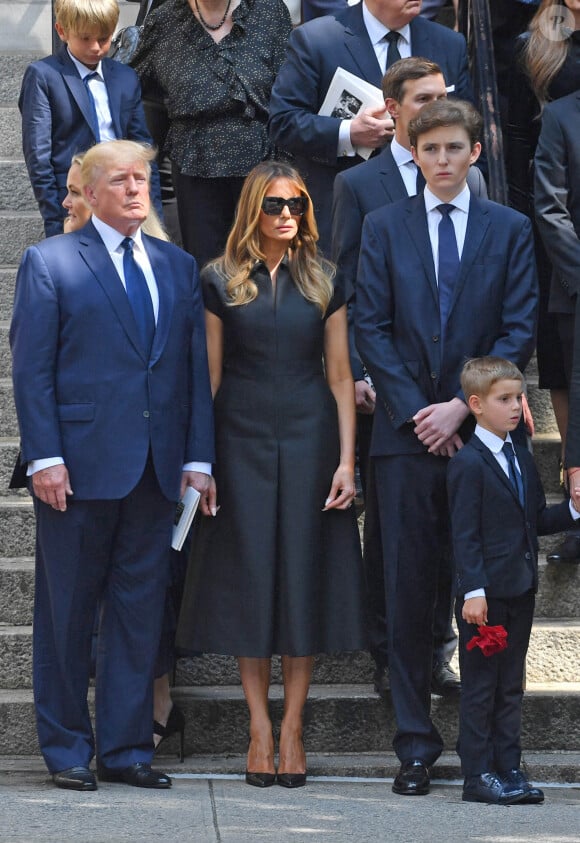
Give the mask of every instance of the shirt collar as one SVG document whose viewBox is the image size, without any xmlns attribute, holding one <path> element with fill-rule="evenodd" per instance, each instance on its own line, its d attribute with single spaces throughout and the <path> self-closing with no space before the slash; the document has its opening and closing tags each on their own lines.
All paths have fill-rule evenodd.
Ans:
<svg viewBox="0 0 580 843">
<path fill-rule="evenodd" d="M 393 136 L 391 143 L 391 150 L 395 164 L 399 167 L 409 163 L 414 163 L 411 151 L 403 146 Z"/>
<path fill-rule="evenodd" d="M 469 213 L 470 193 L 467 183 L 461 192 L 451 200 L 448 204 L 453 204 L 458 209 L 467 214 Z M 441 199 L 431 192 L 427 185 L 425 186 L 423 194 L 427 213 L 435 209 L 438 205 L 443 204 Z"/>
<path fill-rule="evenodd" d="M 382 22 L 372 15 L 363 0 L 362 7 L 362 13 L 364 24 L 366 28 L 372 45 L 374 46 L 379 43 L 390 30 Z M 399 30 L 397 30 L 406 42 L 410 44 L 410 24 L 407 24 Z"/>
<path fill-rule="evenodd" d="M 126 236 L 94 215 L 92 217 L 92 223 L 103 241 L 104 245 L 110 253 L 118 251 L 121 247 L 121 244 Z M 143 248 L 142 233 L 140 227 L 132 237 L 134 243 L 138 250 Z"/>
<path fill-rule="evenodd" d="M 512 441 L 509 431 L 507 434 L 505 440 L 488 430 L 477 424 L 474 432 L 487 448 L 495 455 L 501 452 L 505 442 L 512 442 Z"/>
<path fill-rule="evenodd" d="M 102 68 L 102 61 L 99 61 L 94 71 L 89 68 L 76 59 L 71 53 L 68 47 L 67 48 L 68 54 L 76 68 L 82 80 L 90 73 L 96 72 L 101 80 L 103 79 Z"/>
</svg>

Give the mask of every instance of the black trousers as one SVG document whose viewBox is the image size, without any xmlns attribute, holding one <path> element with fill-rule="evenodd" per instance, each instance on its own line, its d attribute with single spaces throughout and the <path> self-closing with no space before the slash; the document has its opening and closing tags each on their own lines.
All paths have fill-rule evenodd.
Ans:
<svg viewBox="0 0 580 843">
<path fill-rule="evenodd" d="M 486 658 L 478 647 L 468 652 L 465 645 L 477 631 L 476 625 L 465 623 L 462 617 L 463 600 L 457 600 L 456 615 L 459 632 L 462 691 L 460 705 L 460 724 L 457 748 L 464 776 L 473 776 L 492 771 L 504 773 L 521 765 L 521 724 L 524 670 L 533 618 L 535 597 L 532 590 L 519 597 L 506 599 L 488 598 L 488 626 L 502 624 L 508 633 L 508 649 Z"/>
<path fill-rule="evenodd" d="M 200 178 L 181 174 L 174 166 L 173 171 L 173 182 L 176 195 L 180 230 L 184 249 L 195 257 L 199 267 L 223 254 L 228 234 L 232 226 L 236 207 L 244 181 L 244 177 L 214 178 Z"/>
</svg>

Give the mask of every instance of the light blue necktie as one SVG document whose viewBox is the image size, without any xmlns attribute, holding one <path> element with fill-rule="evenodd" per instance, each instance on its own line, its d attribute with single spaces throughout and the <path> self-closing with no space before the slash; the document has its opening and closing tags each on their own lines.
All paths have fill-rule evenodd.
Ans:
<svg viewBox="0 0 580 843">
<path fill-rule="evenodd" d="M 89 84 L 90 79 L 99 79 L 99 74 L 95 71 L 91 72 L 83 77 L 83 82 L 87 91 L 92 117 L 92 126 L 95 136 L 97 142 L 100 142 L 99 120 L 98 117 L 95 100 Z"/>
<path fill-rule="evenodd" d="M 155 332 L 155 320 L 152 300 L 144 273 L 136 261 L 133 253 L 134 243 L 132 237 L 125 237 L 121 244 L 124 250 L 123 261 L 123 267 L 127 294 L 133 311 L 146 357 L 149 358 Z"/>
</svg>

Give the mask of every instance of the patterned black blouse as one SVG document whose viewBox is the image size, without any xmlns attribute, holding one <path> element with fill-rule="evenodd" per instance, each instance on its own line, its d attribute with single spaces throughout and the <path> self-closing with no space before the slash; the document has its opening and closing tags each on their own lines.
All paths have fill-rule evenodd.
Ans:
<svg viewBox="0 0 580 843">
<path fill-rule="evenodd" d="M 196 18 L 186 0 L 168 0 L 147 17 L 140 45 L 132 63 L 140 77 L 145 90 L 157 89 L 164 98 L 170 122 L 170 126 L 165 148 L 174 163 L 183 174 L 206 178 L 245 176 L 256 164 L 273 155 L 266 129 L 271 88 L 284 58 L 286 45 L 292 27 L 289 12 L 283 0 L 242 0 L 232 14 L 233 29 L 217 44 Z"/>
</svg>

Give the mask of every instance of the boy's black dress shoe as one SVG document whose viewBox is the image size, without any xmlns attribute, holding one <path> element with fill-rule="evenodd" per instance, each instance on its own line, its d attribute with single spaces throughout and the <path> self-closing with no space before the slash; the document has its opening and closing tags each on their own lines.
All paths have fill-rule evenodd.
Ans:
<svg viewBox="0 0 580 843">
<path fill-rule="evenodd" d="M 505 786 L 522 788 L 525 792 L 525 797 L 518 802 L 521 804 L 541 804 L 544 800 L 544 792 L 539 788 L 532 786 L 523 772 L 519 769 L 513 769 L 501 775 L 501 779 Z"/>
<path fill-rule="evenodd" d="M 430 788 L 430 777 L 426 766 L 420 759 L 411 759 L 401 763 L 400 770 L 394 781 L 392 788 L 392 792 L 402 795 L 424 795 L 428 793 Z"/>
<path fill-rule="evenodd" d="M 576 534 L 570 534 L 557 546 L 553 552 L 547 555 L 547 561 L 550 563 L 559 563 L 580 564 L 580 535 Z"/>
<path fill-rule="evenodd" d="M 75 766 L 52 774 L 52 780 L 57 787 L 65 789 L 69 789 L 83 791 L 93 791 L 97 789 L 97 784 L 96 779 L 92 771 L 86 767 L 80 766 Z"/>
<path fill-rule="evenodd" d="M 461 683 L 460 679 L 450 665 L 448 661 L 434 663 L 431 682 L 431 693 L 442 696 L 453 696 L 461 693 Z"/>
<path fill-rule="evenodd" d="M 170 788 L 172 784 L 171 779 L 167 774 L 153 770 L 149 764 L 142 762 L 138 762 L 126 768 L 118 770 L 104 767 L 99 767 L 97 772 L 99 780 L 107 782 L 117 782 L 126 783 L 133 786 L 146 788 L 165 789 Z"/>
<path fill-rule="evenodd" d="M 508 805 L 523 801 L 526 792 L 522 786 L 503 782 L 495 773 L 483 773 L 477 776 L 467 777 L 464 783 L 462 797 L 462 801 L 478 802 L 501 805 Z"/>
</svg>

